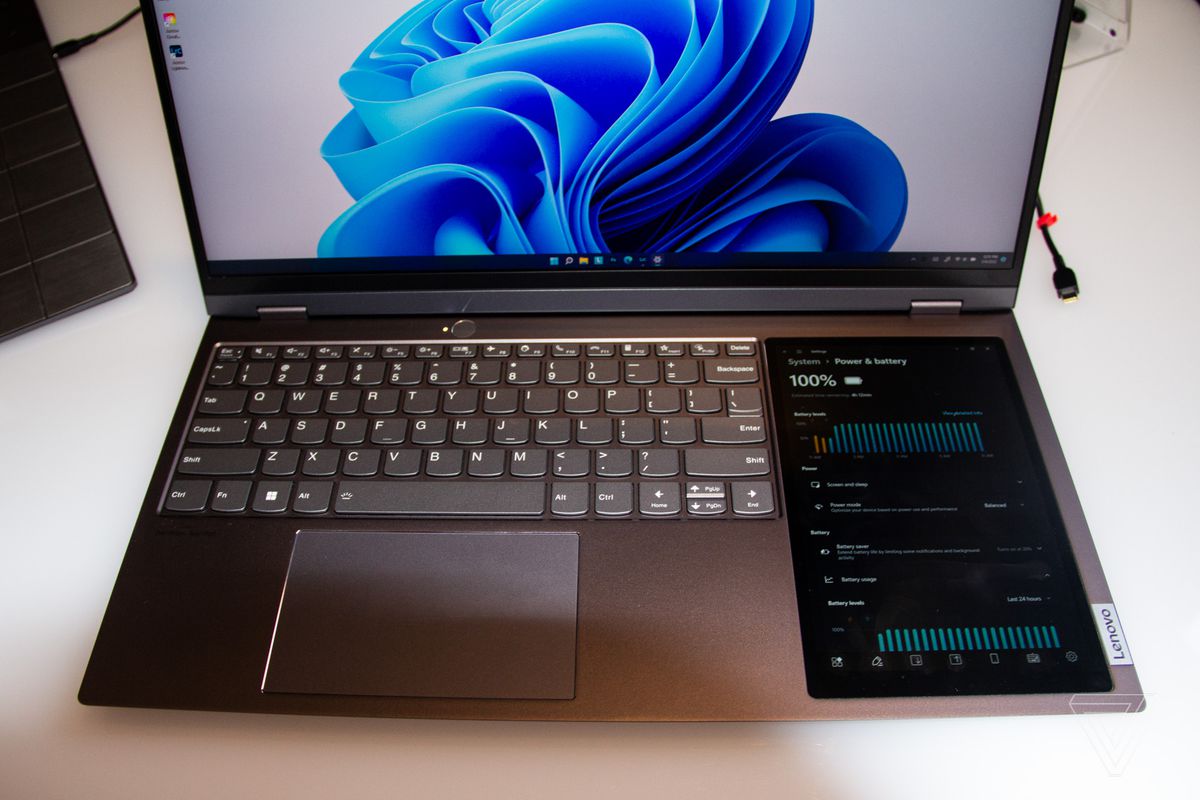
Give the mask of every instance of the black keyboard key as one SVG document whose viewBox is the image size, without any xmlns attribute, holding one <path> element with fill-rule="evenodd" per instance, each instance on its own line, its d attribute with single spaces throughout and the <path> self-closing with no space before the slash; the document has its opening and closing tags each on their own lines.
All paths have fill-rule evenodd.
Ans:
<svg viewBox="0 0 1200 800">
<path fill-rule="evenodd" d="M 273 360 L 277 357 L 278 349 L 276 346 L 255 346 L 248 349 L 247 356 L 253 360 Z"/>
<path fill-rule="evenodd" d="M 414 421 L 411 430 L 411 442 L 416 445 L 427 446 L 439 445 L 446 441 L 448 425 L 447 420 L 442 418 L 422 419 Z"/>
<path fill-rule="evenodd" d="M 311 349 L 307 346 L 288 346 L 283 348 L 282 355 L 283 359 L 296 360 L 308 359 Z"/>
<path fill-rule="evenodd" d="M 555 477 L 568 478 L 584 477 L 590 473 L 590 451 L 585 449 L 561 449 L 553 452 L 553 473 Z"/>
<path fill-rule="evenodd" d="M 385 452 L 384 465 L 384 474 L 390 477 L 412 477 L 419 473 L 422 451 L 413 449 L 392 449 Z"/>
<path fill-rule="evenodd" d="M 302 386 L 307 382 L 311 369 L 311 364 L 306 362 L 285 362 L 277 366 L 273 380 L 276 385 L 287 386 Z"/>
<path fill-rule="evenodd" d="M 241 385 L 248 386 L 264 386 L 269 384 L 274 370 L 273 364 L 268 362 L 256 362 L 243 365 L 238 380 Z"/>
<path fill-rule="evenodd" d="M 679 474 L 679 451 L 663 449 L 649 449 L 639 451 L 639 474 L 644 477 L 672 477 Z"/>
<path fill-rule="evenodd" d="M 609 414 L 629 414 L 636 413 L 640 408 L 640 401 L 637 389 L 626 387 L 607 389 L 604 393 L 604 411 Z"/>
<path fill-rule="evenodd" d="M 685 399 L 687 411 L 695 414 L 714 413 L 721 411 L 721 399 L 720 390 L 713 388 L 696 388 L 687 389 Z"/>
<path fill-rule="evenodd" d="M 341 514 L 416 516 L 528 517 L 542 515 L 545 510 L 545 485 L 539 482 L 487 481 L 476 482 L 462 481 L 433 482 L 429 481 L 343 481 L 338 488 L 335 512 Z"/>
<path fill-rule="evenodd" d="M 726 346 L 726 355 L 733 357 L 750 357 L 756 355 L 756 344 L 753 342 L 747 342 L 745 343 L 728 343 Z"/>
<path fill-rule="evenodd" d="M 727 500 L 723 498 L 703 499 L 689 499 L 686 506 L 689 514 L 697 516 L 716 516 L 725 514 L 727 510 Z"/>
<path fill-rule="evenodd" d="M 545 446 L 553 446 L 566 444 L 570 442 L 571 421 L 566 418 L 555 418 L 553 419 L 539 419 L 535 420 L 534 440 L 537 444 Z"/>
<path fill-rule="evenodd" d="M 621 345 L 621 356 L 629 358 L 643 358 L 650 355 L 651 346 L 646 343 L 626 343 Z"/>
<path fill-rule="evenodd" d="M 344 362 L 326 362 L 317 364 L 313 372 L 312 378 L 313 384 L 324 386 L 337 386 L 345 383 L 348 370 L 348 364 Z"/>
<path fill-rule="evenodd" d="M 371 443 L 379 445 L 403 444 L 406 434 L 407 420 L 394 418 L 373 420 L 371 427 Z"/>
<path fill-rule="evenodd" d="M 188 442 L 193 444 L 224 445 L 240 444 L 246 441 L 249 433 L 250 420 L 246 418 L 237 419 L 219 418 L 202 418 L 198 417 L 193 419 L 188 436 Z"/>
<path fill-rule="evenodd" d="M 595 488 L 595 510 L 598 515 L 605 516 L 626 516 L 632 513 L 633 508 L 632 501 L 633 483 L 596 483 Z"/>
<path fill-rule="evenodd" d="M 466 382 L 471 385 L 494 385 L 500 382 L 503 364 L 498 361 L 488 361 L 474 361 L 469 363 L 466 374 Z"/>
<path fill-rule="evenodd" d="M 340 389 L 329 391 L 326 396 L 325 413 L 332 415 L 347 416 L 358 412 L 362 391 L 355 389 L 350 390 Z"/>
<path fill-rule="evenodd" d="M 362 360 L 375 358 L 376 352 L 376 347 L 372 345 L 353 345 L 347 349 L 346 354 L 349 359 Z"/>
<path fill-rule="evenodd" d="M 586 347 L 586 354 L 588 358 L 608 358 L 614 356 L 616 351 L 614 345 L 610 344 L 588 344 Z"/>
<path fill-rule="evenodd" d="M 337 445 L 356 445 L 361 444 L 366 440 L 367 420 L 363 419 L 339 419 L 334 421 L 330 435 L 331 443 Z"/>
<path fill-rule="evenodd" d="M 220 361 L 237 361 L 242 358 L 244 350 L 242 347 L 230 346 L 223 346 L 218 349 L 216 358 Z"/>
<path fill-rule="evenodd" d="M 339 450 L 326 448 L 307 450 L 303 453 L 301 470 L 304 475 L 320 477 L 334 475 L 337 471 L 339 456 Z"/>
<path fill-rule="evenodd" d="M 316 481 L 303 481 L 297 484 L 295 499 L 293 505 L 293 512 L 304 514 L 320 514 L 328 511 L 333 487 L 332 482 Z"/>
<path fill-rule="evenodd" d="M 720 346 L 713 343 L 693 343 L 690 347 L 690 354 L 695 357 L 708 357 L 720 355 Z"/>
<path fill-rule="evenodd" d="M 765 422 L 762 417 L 735 417 L 731 418 L 707 417 L 701 419 L 701 434 L 703 442 L 711 444 L 749 444 L 766 442 Z"/>
<path fill-rule="evenodd" d="M 590 488 L 588 484 L 583 482 L 565 483 L 554 483 L 551 488 L 551 513 L 560 516 L 582 516 L 588 513 Z"/>
<path fill-rule="evenodd" d="M 291 415 L 308 415 L 315 414 L 319 411 L 323 394 L 322 390 L 306 389 L 295 389 L 287 393 L 287 413 Z"/>
<path fill-rule="evenodd" d="M 695 443 L 697 439 L 694 419 L 683 417 L 672 417 L 660 419 L 660 440 L 663 444 L 676 445 L 687 445 Z"/>
<path fill-rule="evenodd" d="M 350 382 L 355 385 L 364 386 L 378 385 L 384 382 L 386 364 L 381 361 L 369 361 L 367 362 L 356 362 L 351 370 L 350 377 Z"/>
<path fill-rule="evenodd" d="M 281 444 L 286 441 L 289 423 L 288 419 L 264 419 L 255 421 L 252 440 L 255 444 L 268 445 Z"/>
<path fill-rule="evenodd" d="M 517 385 L 528 385 L 535 384 L 540 380 L 541 367 L 540 362 L 532 360 L 528 361 L 511 361 L 507 363 L 505 373 L 505 380 L 508 384 Z"/>
<path fill-rule="evenodd" d="M 647 412 L 655 414 L 673 414 L 681 411 L 680 390 L 673 388 L 656 388 L 645 390 L 645 404 Z"/>
<path fill-rule="evenodd" d="M 627 384 L 653 384 L 659 382 L 659 375 L 658 362 L 653 360 L 633 360 L 625 362 L 624 378 Z"/>
<path fill-rule="evenodd" d="M 423 359 L 434 359 L 443 357 L 444 349 L 442 345 L 419 345 L 414 348 L 413 353 L 416 358 Z"/>
<path fill-rule="evenodd" d="M 209 373 L 208 378 L 208 384 L 214 386 L 228 386 L 233 384 L 236 379 L 237 373 L 237 365 L 234 363 L 215 363 Z"/>
<path fill-rule="evenodd" d="M 431 477 L 445 478 L 456 477 L 462 473 L 463 465 L 463 451 L 459 449 L 441 449 L 427 451 L 425 473 Z M 461 484 L 465 486 L 470 484 Z"/>
<path fill-rule="evenodd" d="M 299 449 L 266 449 L 264 453 L 260 472 L 264 475 L 272 477 L 286 477 L 295 474 L 299 465 L 300 453 Z"/>
<path fill-rule="evenodd" d="M 479 402 L 479 392 L 475 389 L 448 389 L 443 392 L 443 409 L 445 413 L 459 416 L 473 414 L 478 410 Z"/>
<path fill-rule="evenodd" d="M 252 392 L 247 408 L 248 412 L 255 415 L 270 415 L 279 413 L 283 406 L 285 394 L 284 390 L 274 389 L 259 390 Z"/>
<path fill-rule="evenodd" d="M 412 386 L 420 384 L 423 374 L 424 365 L 420 362 L 410 361 L 393 362 L 390 370 L 388 381 L 391 385 Z"/>
<path fill-rule="evenodd" d="M 371 449 L 351 449 L 344 452 L 342 473 L 349 477 L 371 477 L 378 473 L 380 461 L 380 451 Z"/>
<path fill-rule="evenodd" d="M 196 413 L 218 415 L 234 415 L 242 413 L 245 408 L 247 394 L 246 390 L 212 390 L 202 393 Z"/>
<path fill-rule="evenodd" d="M 334 359 L 338 359 L 342 358 L 343 350 L 342 346 L 320 346 L 314 349 L 313 355 L 317 359 L 325 360 Z"/>
<path fill-rule="evenodd" d="M 596 414 L 599 410 L 599 390 L 592 388 L 580 388 L 578 389 L 569 389 L 564 392 L 564 411 L 569 414 Z"/>
<path fill-rule="evenodd" d="M 412 389 L 404 392 L 403 409 L 406 414 L 414 415 L 435 413 L 438 406 L 438 391 L 434 389 Z"/>
<path fill-rule="evenodd" d="M 520 399 L 516 389 L 488 389 L 484 394 L 484 414 L 517 414 L 517 404 Z"/>
<path fill-rule="evenodd" d="M 614 478 L 627 477 L 633 474 L 633 451 L 625 449 L 616 449 L 608 450 L 602 449 L 596 451 L 596 476 Z"/>
<path fill-rule="evenodd" d="M 409 358 L 410 348 L 408 345 L 386 345 L 381 349 L 380 354 L 382 358 L 392 359 Z"/>
<path fill-rule="evenodd" d="M 164 510 L 179 512 L 195 512 L 204 511 L 212 485 L 212 481 L 182 480 L 176 480 L 170 486 L 164 504 Z"/>
<path fill-rule="evenodd" d="M 654 443 L 654 422 L 651 418 L 627 418 L 619 420 L 619 440 L 621 444 L 633 446 Z"/>
<path fill-rule="evenodd" d="M 771 483 L 766 482 L 734 482 L 731 486 L 731 495 L 732 507 L 734 514 L 742 516 L 760 516 L 774 513 L 773 495 Z"/>
<path fill-rule="evenodd" d="M 730 415 L 763 416 L 763 405 L 761 391 L 756 387 L 744 387 L 726 389 L 727 408 Z"/>
<path fill-rule="evenodd" d="M 511 349 L 509 345 L 488 344 L 482 347 L 481 353 L 486 358 L 506 358 L 510 355 Z"/>
<path fill-rule="evenodd" d="M 663 367 L 665 382 L 672 384 L 693 384 L 699 382 L 699 369 L 697 361 L 690 359 L 674 359 L 664 362 Z"/>
<path fill-rule="evenodd" d="M 191 448 L 184 450 L 176 470 L 178 474 L 216 476 L 251 475 L 257 470 L 260 453 L 257 449 L 205 448 Z"/>
<path fill-rule="evenodd" d="M 660 357 L 682 357 L 685 353 L 685 345 L 681 343 L 662 343 L 655 346 L 655 354 Z"/>
<path fill-rule="evenodd" d="M 454 444 L 462 446 L 478 446 L 487 442 L 489 425 L 488 420 L 481 418 L 455 419 L 451 428 L 451 440 Z"/>
<path fill-rule="evenodd" d="M 524 390 L 524 412 L 528 414 L 541 415 L 553 414 L 558 411 L 558 390 L 546 388 Z"/>
<path fill-rule="evenodd" d="M 743 359 L 715 359 L 703 361 L 705 382 L 717 384 L 733 384 L 754 383 L 758 381 L 758 370 L 756 361 Z"/>
<path fill-rule="evenodd" d="M 476 354 L 476 345 L 454 345 L 449 347 L 448 352 L 449 357 L 454 358 L 474 358 Z"/>
<path fill-rule="evenodd" d="M 530 434 L 530 420 L 522 418 L 507 418 L 495 421 L 493 429 L 493 442 L 499 445 L 520 445 L 528 442 Z"/>
<path fill-rule="evenodd" d="M 260 481 L 255 489 L 252 510 L 258 513 L 282 513 L 287 510 L 292 488 L 292 483 L 287 481 Z"/>
<path fill-rule="evenodd" d="M 612 360 L 590 360 L 586 363 L 584 377 L 586 382 L 590 384 L 614 384 L 618 382 L 619 376 L 619 362 Z"/>
<path fill-rule="evenodd" d="M 707 448 L 706 449 L 684 450 L 687 475 L 699 477 L 746 477 L 766 475 L 769 471 L 769 457 L 766 449 L 741 449 Z"/>
<path fill-rule="evenodd" d="M 524 343 L 516 346 L 516 356 L 523 358 L 544 357 L 546 350 L 545 345 L 540 343 Z"/>
<path fill-rule="evenodd" d="M 388 415 L 396 413 L 399 407 L 400 390 L 388 389 L 366 391 L 363 406 L 364 413 L 371 415 Z"/>
<path fill-rule="evenodd" d="M 568 385 L 578 383 L 580 376 L 580 362 L 576 360 L 555 360 L 547 363 L 545 373 L 545 379 L 548 384 L 557 385 Z"/>
<path fill-rule="evenodd" d="M 434 361 L 429 363 L 427 379 L 431 385 L 440 386 L 450 386 L 460 384 L 462 377 L 464 364 L 460 361 Z"/>
<path fill-rule="evenodd" d="M 521 449 L 511 451 L 511 457 L 510 472 L 513 477 L 526 478 L 535 478 L 545 476 L 547 471 L 547 451 L 540 449 Z"/>
<path fill-rule="evenodd" d="M 250 481 L 221 480 L 217 483 L 212 495 L 212 499 L 210 507 L 212 511 L 226 513 L 239 513 L 246 510 L 252 485 Z"/>
<path fill-rule="evenodd" d="M 579 344 L 554 344 L 551 349 L 551 353 L 552 357 L 557 359 L 562 358 L 574 358 L 580 355 L 581 349 Z"/>
<path fill-rule="evenodd" d="M 489 478 L 503 476 L 505 468 L 505 457 L 506 451 L 495 449 L 470 451 L 468 458 L 467 472 L 470 477 Z"/>
<path fill-rule="evenodd" d="M 328 427 L 328 419 L 299 419 L 294 422 L 291 439 L 292 443 L 302 445 L 314 445 L 324 443 Z"/>
<path fill-rule="evenodd" d="M 605 418 L 584 418 L 576 420 L 576 443 L 583 445 L 603 445 L 611 443 L 613 436 L 612 420 Z"/>
<path fill-rule="evenodd" d="M 640 484 L 639 492 L 640 498 L 639 509 L 641 514 L 645 516 L 669 516 L 679 514 L 681 509 L 681 497 L 679 484 L 673 483 L 648 482 Z"/>
</svg>

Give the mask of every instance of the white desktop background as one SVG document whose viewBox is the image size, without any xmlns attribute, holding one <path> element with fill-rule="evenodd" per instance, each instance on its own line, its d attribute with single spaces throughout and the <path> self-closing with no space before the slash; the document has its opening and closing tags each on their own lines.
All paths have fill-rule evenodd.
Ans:
<svg viewBox="0 0 1200 800">
<path fill-rule="evenodd" d="M 1049 57 L 1057 0 L 911 0 L 817 0 L 812 38 L 799 78 L 777 115 L 810 112 L 839 114 L 865 126 L 893 149 L 909 181 L 909 213 L 894 251 L 1009 251 L 1013 250 Z M 350 108 L 337 86 L 340 75 L 376 36 L 414 5 L 416 0 L 311 1 L 300 4 L 266 0 L 176 0 L 157 4 L 160 31 L 179 35 L 161 43 L 183 46 L 183 69 L 169 69 L 208 258 L 213 259 L 314 258 L 319 236 L 353 202 L 318 153 L 321 141 Z M 177 15 L 173 29 L 162 25 L 163 12 Z"/>
</svg>

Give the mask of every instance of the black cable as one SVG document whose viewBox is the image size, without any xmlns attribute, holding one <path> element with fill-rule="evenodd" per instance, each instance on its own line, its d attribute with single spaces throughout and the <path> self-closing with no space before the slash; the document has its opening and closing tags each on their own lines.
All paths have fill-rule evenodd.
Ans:
<svg viewBox="0 0 1200 800">
<path fill-rule="evenodd" d="M 1051 254 L 1054 265 L 1053 282 L 1057 293 L 1060 299 L 1068 303 L 1077 301 L 1079 297 L 1078 282 L 1074 272 L 1066 265 L 1065 261 L 1055 244 L 1049 230 L 1050 226 L 1057 222 L 1057 216 L 1046 214 L 1040 195 L 1035 197 L 1035 207 L 1038 215 L 1037 226 L 1041 231 L 1047 247 Z"/>
<path fill-rule="evenodd" d="M 140 13 L 140 8 L 135 8 L 109 26 L 101 30 L 79 38 L 66 40 L 52 47 L 51 53 L 55 58 L 60 59 L 71 55 L 122 27 Z"/>
</svg>

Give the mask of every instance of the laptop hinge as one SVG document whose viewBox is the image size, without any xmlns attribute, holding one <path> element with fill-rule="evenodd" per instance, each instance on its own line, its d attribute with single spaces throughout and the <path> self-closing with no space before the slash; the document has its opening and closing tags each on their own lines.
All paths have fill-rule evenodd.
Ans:
<svg viewBox="0 0 1200 800">
<path fill-rule="evenodd" d="M 961 300 L 934 300 L 922 301 L 916 300 L 911 302 L 910 307 L 910 315 L 939 314 L 957 314 L 961 313 L 963 304 Z"/>
<path fill-rule="evenodd" d="M 257 310 L 259 318 L 265 320 L 302 320 L 308 318 L 308 311 L 306 306 L 259 306 Z"/>
</svg>

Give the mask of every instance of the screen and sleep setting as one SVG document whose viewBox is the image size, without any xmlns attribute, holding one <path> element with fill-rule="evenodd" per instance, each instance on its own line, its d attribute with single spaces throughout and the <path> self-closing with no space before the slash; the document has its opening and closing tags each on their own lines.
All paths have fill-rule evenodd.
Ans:
<svg viewBox="0 0 1200 800">
<path fill-rule="evenodd" d="M 770 340 L 768 347 L 809 690 L 814 697 L 849 697 L 1104 691 L 1112 686 L 1065 531 L 1003 345 L 996 339 Z"/>
</svg>

